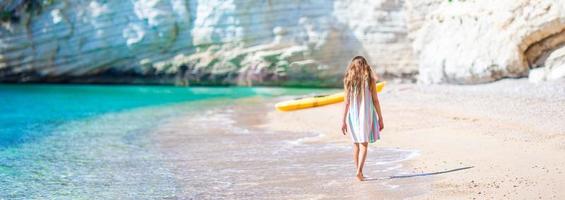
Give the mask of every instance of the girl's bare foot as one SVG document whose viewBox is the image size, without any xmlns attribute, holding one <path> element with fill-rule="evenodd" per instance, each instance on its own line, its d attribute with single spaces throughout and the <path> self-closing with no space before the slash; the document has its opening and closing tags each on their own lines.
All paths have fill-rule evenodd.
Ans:
<svg viewBox="0 0 565 200">
<path fill-rule="evenodd" d="M 358 181 L 365 181 L 365 176 L 364 178 L 363 174 L 357 174 L 356 177 Z"/>
</svg>

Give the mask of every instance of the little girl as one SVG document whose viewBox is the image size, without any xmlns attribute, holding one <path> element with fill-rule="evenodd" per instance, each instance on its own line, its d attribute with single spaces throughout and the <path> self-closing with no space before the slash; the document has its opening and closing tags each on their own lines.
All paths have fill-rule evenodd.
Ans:
<svg viewBox="0 0 565 200">
<path fill-rule="evenodd" d="M 368 142 L 372 143 L 379 139 L 379 133 L 384 127 L 381 111 L 376 89 L 376 77 L 364 57 L 360 56 L 356 56 L 352 60 L 348 67 L 344 77 L 345 101 L 345 107 L 343 116 L 342 133 L 345 135 L 348 131 L 354 143 L 354 160 L 356 167 L 356 178 L 360 181 L 364 181 L 363 168 L 367 154 Z M 361 157 L 359 163 L 359 144 L 361 144 Z"/>
</svg>

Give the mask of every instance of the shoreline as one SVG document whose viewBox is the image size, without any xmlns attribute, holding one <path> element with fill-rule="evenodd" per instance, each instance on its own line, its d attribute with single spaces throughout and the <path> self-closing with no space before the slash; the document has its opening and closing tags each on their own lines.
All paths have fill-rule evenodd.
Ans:
<svg viewBox="0 0 565 200">
<path fill-rule="evenodd" d="M 372 181 L 356 184 L 349 146 L 336 143 L 317 143 L 305 144 L 300 141 L 305 138 L 316 137 L 315 133 L 302 134 L 298 132 L 274 130 L 268 127 L 269 119 L 265 117 L 272 109 L 278 98 L 264 97 L 252 97 L 236 100 L 230 104 L 210 109 L 203 114 L 188 114 L 171 119 L 157 127 L 151 135 L 151 139 L 163 156 L 165 162 L 176 178 L 177 186 L 176 196 L 183 198 L 225 198 L 238 199 L 242 198 L 275 199 L 318 199 L 361 198 L 365 197 L 378 198 L 409 198 L 426 192 L 431 178 L 425 177 L 417 180 L 403 179 L 384 179 L 383 177 L 407 173 L 405 166 L 417 152 L 412 150 L 393 148 L 382 148 L 378 151 L 371 149 L 369 153 L 379 155 L 380 159 L 375 159 L 367 162 Z"/>
<path fill-rule="evenodd" d="M 492 198 L 497 199 L 557 199 L 565 197 L 565 191 L 561 190 L 565 185 L 565 156 L 565 142 L 565 110 L 565 89 L 561 88 L 563 82 L 546 83 L 536 85 L 529 83 L 524 79 L 515 79 L 481 85 L 465 86 L 438 85 L 426 86 L 409 84 L 405 85 L 389 84 L 379 96 L 383 109 L 385 125 L 381 139 L 369 147 L 416 149 L 421 152 L 419 156 L 409 161 L 412 175 L 418 175 L 406 179 L 420 179 L 433 176 L 430 192 L 416 197 L 416 199 Z M 319 136 L 306 142 L 350 143 L 349 138 L 341 135 L 339 128 L 343 103 L 333 105 L 285 113 L 272 111 L 268 114 L 269 122 L 266 127 L 275 130 L 302 133 L 317 132 Z M 367 160 L 376 159 L 369 153 Z"/>
</svg>

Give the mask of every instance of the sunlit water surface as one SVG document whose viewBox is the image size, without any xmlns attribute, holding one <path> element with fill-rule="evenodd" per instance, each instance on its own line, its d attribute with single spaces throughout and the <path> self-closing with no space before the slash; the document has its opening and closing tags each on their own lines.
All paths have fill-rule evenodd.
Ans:
<svg viewBox="0 0 565 200">
<path fill-rule="evenodd" d="M 284 95 L 298 96 L 334 92 L 326 90 L 259 88 L 216 88 L 202 87 L 192 88 L 165 86 L 100 86 L 78 85 L 0 85 L 0 199 L 153 199 L 186 197 L 191 198 L 209 198 L 228 197 L 250 198 L 260 193 L 270 195 L 262 197 L 310 197 L 299 196 L 275 195 L 302 192 L 285 186 L 269 187 L 258 187 L 271 177 L 292 180 L 295 175 L 308 174 L 315 165 L 325 164 L 319 175 L 323 177 L 350 177 L 340 169 L 351 164 L 348 157 L 333 157 L 329 161 L 336 164 L 320 163 L 297 159 L 297 155 L 324 156 L 324 153 L 349 152 L 344 147 L 323 145 L 305 145 L 298 142 L 305 136 L 286 134 L 263 133 L 236 123 L 230 106 L 240 99 L 259 97 L 264 100 L 242 103 L 250 109 L 254 109 L 252 104 Z M 179 142 L 187 147 L 176 153 L 177 148 L 168 148 L 156 143 L 155 135 L 170 122 L 185 123 L 183 129 L 195 138 L 179 137 Z M 388 168 L 395 169 L 396 163 L 413 155 L 411 151 L 380 151 L 379 159 L 368 162 L 368 166 L 379 165 L 381 170 Z M 190 120 L 175 122 L 176 118 L 182 116 L 193 116 Z"/>
</svg>

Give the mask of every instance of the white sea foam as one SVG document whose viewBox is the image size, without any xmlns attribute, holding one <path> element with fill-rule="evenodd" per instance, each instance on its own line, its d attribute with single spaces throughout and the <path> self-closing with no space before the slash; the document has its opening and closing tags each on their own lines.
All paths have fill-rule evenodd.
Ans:
<svg viewBox="0 0 565 200">
<path fill-rule="evenodd" d="M 288 144 L 295 145 L 301 145 L 316 142 L 322 141 L 321 140 L 326 137 L 326 134 L 320 133 L 314 136 L 311 136 L 303 137 L 293 140 L 287 141 Z"/>
<path fill-rule="evenodd" d="M 395 152 L 401 155 L 405 155 L 400 157 L 396 156 L 387 160 L 375 162 L 377 163 L 374 164 L 379 165 L 386 165 L 401 162 L 405 161 L 410 160 L 420 155 L 420 152 L 417 150 L 413 150 L 395 149 L 387 149 L 388 151 Z M 394 154 L 396 153 L 391 153 Z"/>
</svg>

